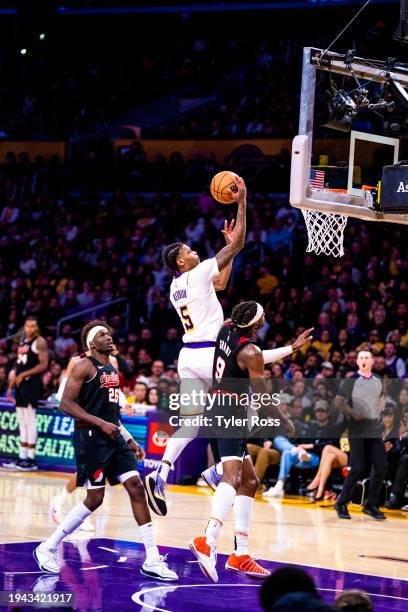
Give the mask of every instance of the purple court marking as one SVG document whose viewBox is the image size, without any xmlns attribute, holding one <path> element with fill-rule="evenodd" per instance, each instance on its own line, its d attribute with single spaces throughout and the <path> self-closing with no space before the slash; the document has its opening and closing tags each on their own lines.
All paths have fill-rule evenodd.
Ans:
<svg viewBox="0 0 408 612">
<path fill-rule="evenodd" d="M 193 560 L 192 554 L 186 549 L 160 547 L 161 552 L 168 555 L 169 566 L 179 574 L 180 580 L 176 583 L 166 583 L 147 579 L 139 571 L 144 558 L 143 546 L 139 543 L 103 538 L 95 538 L 90 540 L 64 543 L 61 552 L 65 556 L 60 576 L 32 574 L 38 570 L 32 554 L 37 542 L 0 544 L 0 591 L 22 590 L 40 592 L 70 591 L 75 593 L 76 599 L 75 609 L 81 612 L 96 611 L 122 612 L 126 610 L 167 612 L 208 611 L 208 601 L 215 612 L 238 612 L 250 609 L 256 612 L 261 610 L 258 600 L 259 583 L 244 576 L 234 574 L 224 569 L 226 555 L 218 555 L 219 584 L 209 583 L 202 573 L 197 563 L 186 563 Z M 332 603 L 337 592 L 350 588 L 360 588 L 371 594 L 376 612 L 392 612 L 408 610 L 408 581 L 304 566 L 314 578 L 324 599 Z M 284 564 L 276 562 L 264 561 L 263 565 L 271 570 Z M 127 557 L 126 562 L 118 563 L 118 556 Z M 58 612 L 58 608 L 50 607 L 46 609 Z M 35 608 L 24 607 L 23 611 Z"/>
</svg>

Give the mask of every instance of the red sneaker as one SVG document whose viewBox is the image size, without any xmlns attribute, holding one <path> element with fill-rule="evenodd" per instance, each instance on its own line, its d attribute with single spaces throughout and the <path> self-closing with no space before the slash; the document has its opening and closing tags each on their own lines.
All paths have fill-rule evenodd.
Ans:
<svg viewBox="0 0 408 612">
<path fill-rule="evenodd" d="M 246 575 L 253 578 L 258 578 L 263 579 L 270 575 L 270 572 L 264 568 L 256 561 L 249 555 L 242 555 L 238 556 L 234 553 L 232 553 L 227 560 L 225 565 L 225 569 L 239 573 L 237 572 L 242 572 Z"/>
<path fill-rule="evenodd" d="M 216 550 L 208 544 L 205 536 L 199 536 L 189 542 L 189 547 L 198 560 L 202 571 L 207 578 L 213 582 L 218 582 L 218 575 L 216 569 Z"/>
</svg>

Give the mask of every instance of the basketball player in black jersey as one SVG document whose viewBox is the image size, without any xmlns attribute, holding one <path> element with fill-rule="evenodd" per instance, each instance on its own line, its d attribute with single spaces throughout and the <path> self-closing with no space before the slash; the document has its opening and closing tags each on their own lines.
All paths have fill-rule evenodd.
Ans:
<svg viewBox="0 0 408 612">
<path fill-rule="evenodd" d="M 142 574 L 162 581 L 174 581 L 179 578 L 167 565 L 156 546 L 150 514 L 145 497 L 144 488 L 137 471 L 137 465 L 134 455 L 121 435 L 118 416 L 119 412 L 119 375 L 108 359 L 113 349 L 113 342 L 110 329 L 105 325 L 97 325 L 90 323 L 84 330 L 87 345 L 91 355 L 80 360 L 74 367 L 67 381 L 61 401 L 61 411 L 77 419 L 74 434 L 74 444 L 77 467 L 77 485 L 86 487 L 87 492 L 85 500 L 74 507 L 54 533 L 34 550 L 34 556 L 41 570 L 50 573 L 59 573 L 61 569 L 57 560 L 57 548 L 64 538 L 77 529 L 86 518 L 103 503 L 106 478 L 112 486 L 121 482 L 129 495 L 134 516 L 139 528 L 146 551 L 146 559 L 141 569 Z"/>
<path fill-rule="evenodd" d="M 215 492 L 213 499 L 212 510 L 204 536 L 195 537 L 188 545 L 197 558 L 203 572 L 211 581 L 218 582 L 216 567 L 216 541 L 223 523 L 233 504 L 235 517 L 235 550 L 228 559 L 225 566 L 229 571 L 241 572 L 253 578 L 264 578 L 270 573 L 260 566 L 248 553 L 248 535 L 251 519 L 255 494 L 258 487 L 258 481 L 246 445 L 249 432 L 247 426 L 243 425 L 237 432 L 235 438 L 218 436 L 211 441 L 215 462 L 222 461 L 223 477 Z M 294 427 L 292 423 L 273 402 L 268 392 L 264 372 L 264 360 L 261 349 L 253 343 L 257 332 L 265 323 L 264 310 L 260 304 L 251 301 L 242 303 L 233 309 L 231 319 L 224 324 L 217 337 L 214 358 L 212 392 L 217 395 L 217 400 L 214 404 L 215 409 L 208 413 L 214 419 L 216 414 L 243 419 L 248 417 L 246 404 L 241 405 L 239 400 L 245 394 L 255 393 L 261 394 L 265 401 L 262 416 L 277 420 L 290 435 L 294 434 Z M 292 346 L 292 350 L 297 350 L 311 340 L 310 329 L 302 333 Z M 222 398 L 229 397 L 228 401 Z"/>
<path fill-rule="evenodd" d="M 11 392 L 15 386 L 15 395 L 16 411 L 19 424 L 20 443 L 19 458 L 14 461 L 3 463 L 4 467 L 12 468 L 27 471 L 37 470 L 37 466 L 34 460 L 37 437 L 36 410 L 41 393 L 42 383 L 41 374 L 47 370 L 48 364 L 48 348 L 45 340 L 40 334 L 37 318 L 29 315 L 24 322 L 24 334 L 20 341 L 17 351 L 17 360 L 15 366 L 9 374 L 9 387 L 7 393 L 8 399 L 12 399 Z"/>
</svg>

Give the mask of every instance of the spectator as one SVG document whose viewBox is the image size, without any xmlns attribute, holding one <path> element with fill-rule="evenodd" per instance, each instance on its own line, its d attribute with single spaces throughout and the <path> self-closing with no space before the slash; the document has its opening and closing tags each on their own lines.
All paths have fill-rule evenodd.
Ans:
<svg viewBox="0 0 408 612">
<path fill-rule="evenodd" d="M 54 347 L 57 355 L 59 357 L 66 360 L 70 358 L 78 349 L 78 345 L 72 336 L 72 329 L 70 324 L 64 324 L 61 331 L 61 336 L 57 337 Z"/>
<path fill-rule="evenodd" d="M 386 342 L 384 349 L 385 358 L 385 362 L 390 373 L 394 378 L 404 378 L 406 373 L 406 367 L 404 361 L 398 357 L 395 345 L 393 342 Z"/>
<path fill-rule="evenodd" d="M 313 580 L 310 575 L 303 570 L 294 566 L 285 566 L 275 570 L 263 583 L 260 590 L 260 597 L 262 609 L 266 612 L 281 611 L 290 610 L 294 612 L 299 610 L 318 612 L 332 610 L 320 598 Z"/>
<path fill-rule="evenodd" d="M 148 389 L 148 390 L 146 398 L 147 405 L 152 406 L 156 408 L 158 407 L 159 398 L 158 395 L 158 387 L 154 386 L 153 386 Z"/>
<path fill-rule="evenodd" d="M 334 606 L 336 610 L 341 610 L 344 612 L 373 612 L 374 610 L 370 597 L 363 591 L 356 589 L 351 589 L 342 592 L 336 596 Z"/>
</svg>

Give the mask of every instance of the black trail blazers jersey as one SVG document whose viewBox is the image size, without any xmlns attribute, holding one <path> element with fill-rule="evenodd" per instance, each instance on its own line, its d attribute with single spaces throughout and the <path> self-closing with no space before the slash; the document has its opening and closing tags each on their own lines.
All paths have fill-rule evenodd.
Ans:
<svg viewBox="0 0 408 612">
<path fill-rule="evenodd" d="M 16 389 L 15 398 L 17 407 L 24 407 L 28 406 L 37 407 L 40 396 L 42 383 L 41 378 L 41 374 L 38 374 L 25 378 L 22 382 Z M 29 340 L 24 336 L 20 342 L 17 350 L 16 375 L 31 369 L 39 364 L 38 352 L 36 343 L 37 338 Z"/>
<path fill-rule="evenodd" d="M 94 365 L 96 370 L 95 374 L 91 380 L 84 382 L 81 388 L 78 398 L 78 403 L 86 412 L 104 420 L 115 424 L 119 424 L 119 375 L 115 368 L 110 364 L 105 365 L 101 363 L 93 357 L 85 357 Z"/>
<path fill-rule="evenodd" d="M 246 336 L 245 330 L 239 330 L 233 326 L 229 321 L 221 329 L 217 337 L 214 355 L 212 388 L 213 392 L 216 392 L 249 393 L 249 378 L 248 371 L 240 368 L 237 362 L 237 355 L 241 349 L 249 344 L 253 344 L 253 340 Z"/>
</svg>

